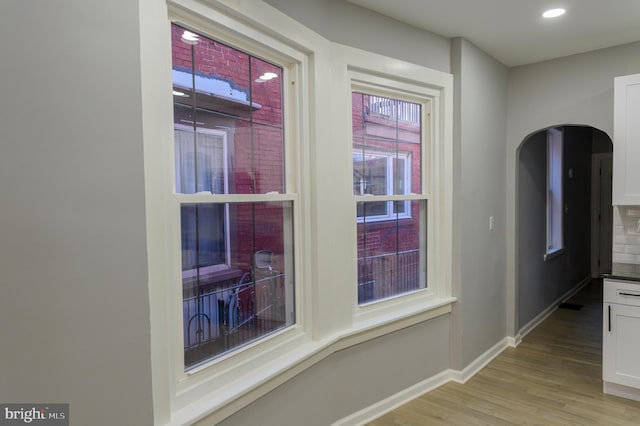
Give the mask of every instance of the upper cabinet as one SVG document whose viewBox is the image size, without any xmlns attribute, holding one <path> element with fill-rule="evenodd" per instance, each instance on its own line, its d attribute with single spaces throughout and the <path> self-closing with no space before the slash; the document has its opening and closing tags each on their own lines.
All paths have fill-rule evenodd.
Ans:
<svg viewBox="0 0 640 426">
<path fill-rule="evenodd" d="M 640 205 L 640 74 L 615 77 L 614 90 L 614 130 L 613 153 L 614 164 L 613 171 L 613 205 Z"/>
</svg>

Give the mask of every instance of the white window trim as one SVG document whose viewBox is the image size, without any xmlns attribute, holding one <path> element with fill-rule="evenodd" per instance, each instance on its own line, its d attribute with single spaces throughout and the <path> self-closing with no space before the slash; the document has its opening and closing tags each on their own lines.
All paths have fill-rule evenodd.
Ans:
<svg viewBox="0 0 640 426">
<path fill-rule="evenodd" d="M 179 217 L 181 204 L 289 201 L 294 205 L 295 217 L 289 218 L 297 226 L 293 233 L 296 264 L 294 270 L 296 283 L 309 282 L 302 278 L 304 270 L 300 236 L 308 233 L 301 224 L 310 223 L 302 219 L 307 201 L 299 199 L 298 192 L 303 184 L 299 170 L 305 168 L 306 161 L 292 140 L 307 140 L 306 115 L 308 100 L 302 95 L 308 83 L 309 57 L 294 43 L 288 44 L 238 17 L 229 15 L 225 2 L 212 2 L 208 5 L 189 0 L 169 3 L 169 13 L 172 21 L 282 66 L 285 112 L 293 114 L 285 118 L 285 162 L 295 168 L 285 174 L 287 192 L 250 195 L 234 194 L 175 194 L 175 187 L 171 80 L 170 22 L 167 18 L 167 7 L 151 1 L 141 2 L 147 13 L 141 13 L 143 80 L 145 159 L 145 171 L 147 186 L 149 271 L 152 312 L 152 357 L 154 373 L 154 404 L 158 423 L 177 424 L 188 423 L 211 412 L 224 412 L 238 397 L 262 385 L 266 377 L 282 375 L 282 367 L 274 369 L 273 361 L 297 359 L 292 354 L 308 340 L 309 312 L 303 308 L 308 291 L 301 284 L 295 291 L 296 324 L 273 334 L 263 341 L 258 341 L 185 372 L 183 360 L 180 289 L 175 283 L 181 282 L 180 239 Z M 157 93 L 161 87 L 168 88 L 166 93 Z M 159 208 L 166 213 L 153 215 Z M 158 52 L 158 39 L 163 50 Z"/>
<path fill-rule="evenodd" d="M 385 158 L 388 175 L 386 181 L 386 191 L 389 195 L 393 193 L 393 158 L 400 158 L 405 161 L 404 182 L 406 183 L 404 192 L 401 196 L 410 194 L 411 183 L 411 168 L 406 166 L 411 164 L 411 154 L 407 153 L 393 153 L 381 151 L 368 150 L 366 154 L 371 154 Z M 397 215 L 393 212 L 393 200 L 386 200 L 386 215 L 374 215 L 366 217 L 366 223 L 377 222 L 381 222 L 398 219 L 407 219 L 411 218 L 411 210 L 409 201 L 403 198 L 395 201 L 403 201 L 405 206 L 405 212 Z M 371 196 L 364 194 L 361 187 L 361 195 L 363 198 L 359 201 L 372 201 Z M 357 217 L 357 223 L 364 223 L 364 217 Z M 354 150 L 352 154 L 361 154 L 361 152 Z"/>
<path fill-rule="evenodd" d="M 226 260 L 224 264 L 218 264 L 200 268 L 202 274 L 206 274 L 224 271 L 230 269 L 230 253 L 231 255 L 230 240 L 229 207 L 227 204 L 225 207 L 225 258 Z M 223 168 L 225 173 L 224 182 L 224 193 L 228 194 L 228 155 L 227 136 L 226 132 L 218 130 L 198 127 L 195 132 L 213 135 L 222 138 L 223 148 Z M 182 271 L 182 278 L 193 278 L 197 275 L 196 268 Z M 175 123 L 174 129 L 192 132 L 195 129 L 191 126 Z"/>
<path fill-rule="evenodd" d="M 428 228 L 420 233 L 428 236 L 427 241 L 421 240 L 421 255 L 428 257 L 421 260 L 421 264 L 426 264 L 427 288 L 358 306 L 356 285 L 352 285 L 353 324 L 384 324 L 385 320 L 400 315 L 411 309 L 428 311 L 431 304 L 451 298 L 452 232 L 451 207 L 452 157 L 451 121 L 452 117 L 451 100 L 452 76 L 412 64 L 405 64 L 401 67 L 384 57 L 342 45 L 339 49 L 345 84 L 342 89 L 346 93 L 344 102 L 350 110 L 344 112 L 344 128 L 349 136 L 347 140 L 352 142 L 351 108 L 352 92 L 364 93 L 394 98 L 421 104 L 423 129 L 422 142 L 422 193 L 403 196 L 354 196 L 355 201 L 400 200 L 418 200 L 426 202 L 426 211 L 420 213 L 420 222 Z M 355 225 L 352 235 L 352 250 L 354 257 L 351 283 L 357 283 L 357 265 L 355 261 L 357 250 Z M 356 216 L 356 203 L 353 203 L 353 216 Z"/>
<path fill-rule="evenodd" d="M 171 54 L 167 5 L 158 0 L 140 0 L 140 11 L 143 124 L 147 218 L 147 240 L 150 295 L 154 421 L 158 424 L 188 424 L 206 418 L 215 424 L 336 351 L 451 312 L 451 274 L 452 234 L 451 230 L 452 96 L 452 75 L 393 59 L 333 44 L 262 2 L 240 2 L 233 0 L 167 0 L 170 15 L 177 22 L 239 48 L 251 41 L 249 52 L 280 64 L 297 63 L 290 71 L 295 88 L 287 87 L 285 100 L 295 106 L 287 109 L 300 111 L 299 119 L 286 121 L 285 134 L 301 140 L 300 151 L 287 145 L 285 162 L 297 165 L 288 179 L 287 188 L 297 188 L 297 193 L 257 195 L 249 201 L 236 194 L 221 195 L 197 194 L 191 198 L 178 193 L 168 197 L 165 189 L 174 187 L 172 130 Z M 315 159 L 319 142 L 347 135 L 350 123 L 340 132 L 325 123 L 339 122 L 345 116 L 335 108 L 335 97 L 350 96 L 350 81 L 345 74 L 354 64 L 421 85 L 436 95 L 432 108 L 434 128 L 429 130 L 437 143 L 428 154 L 437 159 L 426 183 L 433 184 L 435 208 L 430 217 L 438 225 L 429 235 L 440 245 L 430 262 L 441 265 L 431 279 L 429 291 L 404 296 L 353 312 L 355 303 L 335 305 L 336 297 L 357 300 L 356 291 L 337 281 L 327 281 L 327 260 L 336 258 L 331 243 L 318 237 L 324 230 L 312 227 L 313 219 L 325 211 L 327 198 L 344 197 L 345 205 L 353 201 L 352 191 L 336 194 L 326 191 L 320 175 L 304 175 L 321 164 L 326 167 L 327 152 L 320 149 L 321 159 Z M 296 310 L 296 325 L 277 333 L 265 342 L 257 342 L 237 353 L 218 358 L 212 367 L 203 366 L 184 374 L 182 359 L 180 296 L 175 283 L 180 281 L 180 261 L 178 256 L 167 256 L 180 233 L 174 218 L 179 216 L 179 203 L 188 199 L 195 202 L 291 201 L 295 204 Z M 351 177 L 349 154 L 340 165 L 341 177 Z M 329 275 L 349 271 L 345 263 L 330 271 Z M 343 218 L 353 218 L 355 212 L 349 209 Z M 409 195 L 403 199 L 421 199 L 419 195 Z M 273 51 L 278 51 L 280 60 L 273 60 Z M 346 85 L 333 85 L 342 78 Z"/>
</svg>

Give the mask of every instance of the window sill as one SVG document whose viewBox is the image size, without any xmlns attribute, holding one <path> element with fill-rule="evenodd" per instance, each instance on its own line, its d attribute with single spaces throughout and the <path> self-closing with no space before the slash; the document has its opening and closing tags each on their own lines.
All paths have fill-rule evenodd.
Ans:
<svg viewBox="0 0 640 426">
<path fill-rule="evenodd" d="M 562 248 L 550 251 L 544 255 L 544 262 L 548 262 L 562 255 L 566 250 L 564 247 Z"/>
<path fill-rule="evenodd" d="M 173 412 L 168 425 L 178 425 L 191 424 L 206 418 L 216 424 L 302 372 L 336 352 L 364 342 L 443 315 L 449 314 L 457 298 L 451 297 L 434 299 L 418 307 L 409 308 L 390 316 L 375 315 L 375 317 L 356 319 L 353 326 L 319 340 L 312 340 L 300 335 L 295 339 L 295 350 L 291 350 L 267 363 L 260 364 L 260 368 L 252 369 L 225 386 L 219 387 L 217 392 L 205 394 L 201 399 Z"/>
</svg>

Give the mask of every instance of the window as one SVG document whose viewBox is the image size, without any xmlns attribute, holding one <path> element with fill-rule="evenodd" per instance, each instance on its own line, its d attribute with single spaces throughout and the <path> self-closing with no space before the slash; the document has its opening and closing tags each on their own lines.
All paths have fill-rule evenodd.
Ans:
<svg viewBox="0 0 640 426">
<path fill-rule="evenodd" d="M 226 151 L 226 132 L 196 127 L 195 138 L 192 128 L 179 124 L 174 124 L 175 150 L 176 192 L 190 194 L 203 191 L 215 194 L 228 194 Z M 199 266 L 203 272 L 208 273 L 228 269 L 230 256 L 228 210 L 221 205 L 213 206 L 183 207 L 181 215 L 182 255 L 182 266 L 183 274 L 191 274 Z M 199 220 L 199 229 L 196 229 L 196 224 Z"/>
<path fill-rule="evenodd" d="M 362 195 L 409 194 L 411 178 L 411 168 L 410 153 L 400 153 L 396 154 L 380 152 L 370 152 L 366 155 L 361 152 L 353 152 L 354 172 L 354 195 Z M 403 218 L 409 218 L 411 214 L 408 201 L 403 202 L 384 201 L 380 202 L 370 203 L 367 219 L 371 221 L 393 220 L 396 214 Z M 359 209 L 357 214 L 358 222 L 363 222 L 365 214 L 363 210 Z"/>
<path fill-rule="evenodd" d="M 426 288 L 425 257 L 426 208 L 427 196 L 422 194 L 422 136 L 422 104 L 355 90 L 352 94 L 353 181 L 356 208 L 358 265 L 358 303 L 362 304 Z"/>
<path fill-rule="evenodd" d="M 141 55 L 147 228 L 154 407 L 157 421 L 164 424 L 218 423 L 234 411 L 250 403 L 333 352 L 451 312 L 452 199 L 452 75 L 332 43 L 299 25 L 283 25 L 282 15 L 263 2 L 228 7 L 220 3 L 173 0 L 168 5 L 149 1 L 141 5 L 155 13 L 141 13 Z M 365 120 L 354 131 L 351 102 L 355 93 Z M 358 304 L 356 281 L 364 283 Z M 167 11 L 174 24 L 161 22 Z"/>
<path fill-rule="evenodd" d="M 564 248 L 563 237 L 563 216 L 564 212 L 563 193 L 563 178 L 562 174 L 563 164 L 563 134 L 562 129 L 552 128 L 547 131 L 547 245 L 545 259 L 554 253 L 558 253 Z"/>
<path fill-rule="evenodd" d="M 184 366 L 187 370 L 263 338 L 295 323 L 293 267 L 293 196 L 286 196 L 286 184 L 282 68 L 222 43 L 173 24 L 172 30 L 172 68 L 174 111 L 175 172 L 175 200 L 179 207 L 182 277 L 182 328 L 184 348 Z"/>
</svg>

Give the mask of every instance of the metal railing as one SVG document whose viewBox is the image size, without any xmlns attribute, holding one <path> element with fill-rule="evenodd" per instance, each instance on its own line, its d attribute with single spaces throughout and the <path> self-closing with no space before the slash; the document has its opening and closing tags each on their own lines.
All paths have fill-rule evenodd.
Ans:
<svg viewBox="0 0 640 426">
<path fill-rule="evenodd" d="M 273 273 L 253 280 L 250 273 L 246 273 L 235 283 L 215 289 L 204 287 L 199 290 L 199 294 L 183 298 L 183 321 L 185 365 L 187 368 L 207 359 L 211 358 L 248 343 L 286 326 L 284 283 L 284 274 Z"/>
<path fill-rule="evenodd" d="M 387 119 L 391 119 L 406 122 L 413 125 L 420 125 L 421 121 L 421 105 L 394 99 L 369 95 L 368 100 L 369 98 L 368 110 L 371 115 Z"/>
<path fill-rule="evenodd" d="M 358 259 L 358 303 L 360 304 L 382 299 L 420 289 L 420 258 L 419 249 L 394 253 L 371 256 Z"/>
</svg>

